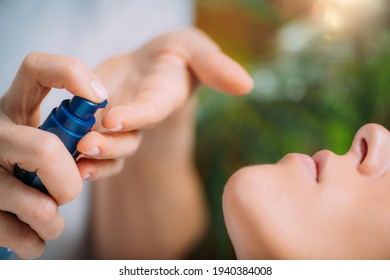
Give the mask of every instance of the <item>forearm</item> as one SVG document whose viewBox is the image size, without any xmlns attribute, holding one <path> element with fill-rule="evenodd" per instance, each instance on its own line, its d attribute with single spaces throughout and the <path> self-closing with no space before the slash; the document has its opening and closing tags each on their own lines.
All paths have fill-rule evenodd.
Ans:
<svg viewBox="0 0 390 280">
<path fill-rule="evenodd" d="M 122 173 L 117 176 L 108 178 L 95 183 L 93 190 L 93 238 L 93 244 L 98 258 L 116 258 L 171 259 L 185 257 L 204 234 L 207 223 L 207 210 L 202 188 L 193 161 L 194 104 L 188 104 L 171 118 L 158 127 L 145 133 L 143 141 L 137 153 L 132 157 L 127 159 Z"/>
</svg>

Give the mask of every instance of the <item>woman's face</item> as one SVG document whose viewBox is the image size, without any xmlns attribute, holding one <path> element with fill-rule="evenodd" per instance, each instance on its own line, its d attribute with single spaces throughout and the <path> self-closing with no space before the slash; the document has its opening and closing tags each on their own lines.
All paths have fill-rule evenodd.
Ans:
<svg viewBox="0 0 390 280">
<path fill-rule="evenodd" d="M 223 207 L 227 228 L 238 258 L 245 259 L 275 258 L 282 259 L 386 259 L 390 257 L 390 132 L 381 126 L 369 124 L 361 128 L 357 133 L 349 151 L 343 157 L 326 150 L 317 153 L 312 157 L 300 154 L 288 154 L 275 165 L 261 165 L 243 168 L 234 174 L 227 183 L 223 197 Z"/>
</svg>

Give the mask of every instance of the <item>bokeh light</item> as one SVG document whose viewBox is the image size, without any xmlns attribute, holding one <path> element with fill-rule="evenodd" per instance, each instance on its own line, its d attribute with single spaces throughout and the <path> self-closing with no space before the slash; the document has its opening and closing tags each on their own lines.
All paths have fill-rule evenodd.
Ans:
<svg viewBox="0 0 390 280">
<path fill-rule="evenodd" d="M 360 28 L 365 25 L 370 25 L 382 19 L 381 12 L 384 6 L 384 0 L 318 0 L 314 2 L 311 15 L 313 20 L 326 31 L 331 32 L 350 32 Z"/>
</svg>

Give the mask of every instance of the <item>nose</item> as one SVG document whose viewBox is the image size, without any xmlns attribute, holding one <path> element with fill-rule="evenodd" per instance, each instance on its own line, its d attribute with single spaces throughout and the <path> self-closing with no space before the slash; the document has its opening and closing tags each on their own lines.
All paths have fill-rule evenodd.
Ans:
<svg viewBox="0 0 390 280">
<path fill-rule="evenodd" d="M 356 134 L 354 140 L 350 149 L 354 152 L 359 156 L 360 160 L 358 170 L 362 175 L 370 177 L 378 177 L 386 171 L 390 166 L 390 134 L 388 130 L 382 126 L 377 124 L 367 124 L 360 128 Z"/>
</svg>

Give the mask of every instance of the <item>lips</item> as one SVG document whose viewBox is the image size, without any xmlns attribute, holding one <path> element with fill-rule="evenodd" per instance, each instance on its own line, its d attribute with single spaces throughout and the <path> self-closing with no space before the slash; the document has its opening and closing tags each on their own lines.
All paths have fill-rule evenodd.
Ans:
<svg viewBox="0 0 390 280">
<path fill-rule="evenodd" d="M 308 175 L 318 182 L 318 176 L 319 172 L 317 164 L 315 160 L 311 157 L 305 154 L 293 153 L 289 154 L 284 158 L 290 158 L 290 159 L 298 161 L 303 167 L 306 171 Z"/>
<path fill-rule="evenodd" d="M 312 178 L 313 177 L 318 183 L 318 174 L 319 172 L 317 164 L 313 158 L 307 155 L 300 155 L 301 160 L 304 165 L 308 171 Z"/>
<path fill-rule="evenodd" d="M 331 151 L 327 150 L 323 150 L 314 154 L 312 158 L 316 165 L 317 169 L 317 181 L 321 181 L 321 174 L 324 169 L 325 165 L 332 153 Z"/>
</svg>

